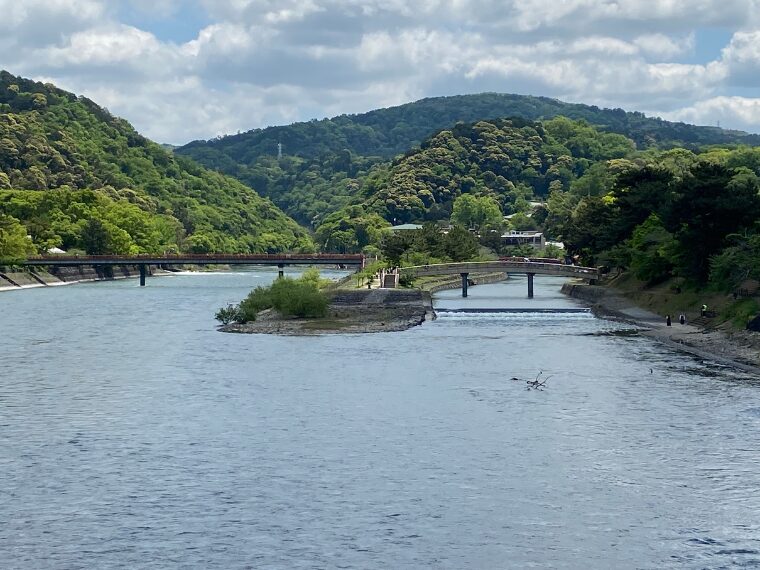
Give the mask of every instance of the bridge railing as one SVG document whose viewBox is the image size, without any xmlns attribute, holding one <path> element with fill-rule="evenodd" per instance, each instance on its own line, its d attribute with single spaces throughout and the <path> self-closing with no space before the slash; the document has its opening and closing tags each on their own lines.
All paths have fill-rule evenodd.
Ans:
<svg viewBox="0 0 760 570">
<path fill-rule="evenodd" d="M 517 261 L 509 260 L 500 260 L 498 261 L 452 263 L 404 267 L 399 269 L 402 274 L 439 274 L 484 271 L 497 271 L 529 273 L 561 274 L 571 276 L 580 276 L 598 280 L 599 272 L 597 268 L 583 267 L 550 262 Z"/>
<path fill-rule="evenodd" d="M 46 255 L 30 256 L 27 261 L 34 262 L 49 261 L 53 264 L 64 261 L 98 262 L 118 260 L 127 263 L 136 263 L 159 260 L 166 263 L 179 262 L 179 261 L 216 262 L 222 260 L 276 262 L 283 260 L 313 261 L 335 260 L 336 263 L 361 264 L 365 257 L 360 254 L 307 254 L 293 253 L 271 254 L 204 254 L 190 253 L 188 254 L 156 254 L 120 255 Z"/>
</svg>

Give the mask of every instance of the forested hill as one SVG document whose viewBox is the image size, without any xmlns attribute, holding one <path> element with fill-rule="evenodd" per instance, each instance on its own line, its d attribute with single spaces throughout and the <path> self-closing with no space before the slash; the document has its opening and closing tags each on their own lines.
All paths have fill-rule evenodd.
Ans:
<svg viewBox="0 0 760 570">
<path fill-rule="evenodd" d="M 251 165 L 261 156 L 277 156 L 277 144 L 282 142 L 284 155 L 312 158 L 348 150 L 354 155 L 388 157 L 407 151 L 437 131 L 451 127 L 456 123 L 510 117 L 517 117 L 529 120 L 540 120 L 563 116 L 576 120 L 585 120 L 602 130 L 622 134 L 636 142 L 639 149 L 655 146 L 661 148 L 735 144 L 760 145 L 760 135 L 649 118 L 639 112 L 627 112 L 621 109 L 601 109 L 595 106 L 565 103 L 552 98 L 492 93 L 431 98 L 403 105 L 356 115 L 342 115 L 334 118 L 259 129 L 210 141 L 196 141 L 180 148 L 178 152 L 195 158 L 208 166 L 228 171 L 234 163 Z"/>
<path fill-rule="evenodd" d="M 42 251 L 52 246 L 85 250 L 90 253 L 150 253 L 176 250 L 242 252 L 259 252 L 313 248 L 307 232 L 269 201 L 238 181 L 210 171 L 185 158 L 178 157 L 138 134 L 127 121 L 114 116 L 91 101 L 51 86 L 16 77 L 3 71 L 0 78 L 0 234 L 25 237 L 31 234 L 35 250 Z"/>
</svg>

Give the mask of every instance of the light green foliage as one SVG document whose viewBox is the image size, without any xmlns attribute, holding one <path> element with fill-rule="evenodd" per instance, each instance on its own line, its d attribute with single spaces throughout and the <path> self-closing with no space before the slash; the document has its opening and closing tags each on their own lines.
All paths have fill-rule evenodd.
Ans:
<svg viewBox="0 0 760 570">
<path fill-rule="evenodd" d="M 557 259 L 564 259 L 566 252 L 562 249 L 553 244 L 547 244 L 544 248 L 540 253 L 541 257 Z"/>
<path fill-rule="evenodd" d="M 503 216 L 498 203 L 492 196 L 485 196 L 477 197 L 470 194 L 464 194 L 454 199 L 451 217 L 451 222 L 467 228 L 481 229 L 500 228 L 503 224 Z"/>
<path fill-rule="evenodd" d="M 43 250 L 52 243 L 60 242 L 71 247 L 81 239 L 82 224 L 92 217 L 98 217 L 112 235 L 111 245 L 120 251 L 156 252 L 165 247 L 195 251 L 246 252 L 258 253 L 288 250 L 314 250 L 309 235 L 272 204 L 238 181 L 207 170 L 183 157 L 176 157 L 139 135 L 127 122 L 112 116 L 93 102 L 50 86 L 14 77 L 0 71 L 0 105 L 5 105 L 8 112 L 0 113 L 0 189 L 15 189 L 16 193 L 10 202 L 5 197 L 0 210 L 17 217 L 28 226 L 38 249 Z M 49 206 L 36 195 L 54 192 L 92 192 L 88 195 L 67 193 L 67 201 Z M 93 200 L 98 204 L 91 210 Z"/>
<path fill-rule="evenodd" d="M 240 303 L 237 318 L 238 322 L 244 323 L 248 322 L 255 321 L 257 314 L 261 311 L 272 307 L 271 286 L 264 287 L 260 286 L 252 290 L 246 298 Z"/>
<path fill-rule="evenodd" d="M 0 213 L 0 264 L 4 263 L 11 264 L 15 261 L 25 259 L 29 253 L 33 252 L 32 242 L 28 239 L 26 229 L 21 225 L 17 219 Z"/>
<path fill-rule="evenodd" d="M 363 251 L 368 247 L 379 243 L 391 224 L 376 213 L 365 213 L 364 209 L 358 206 L 352 206 L 328 216 L 318 228 L 315 237 L 317 243 L 323 250 L 344 253 L 351 253 Z"/>
<path fill-rule="evenodd" d="M 510 229 L 518 231 L 526 231 L 539 229 L 537 223 L 529 216 L 522 212 L 518 212 L 509 219 L 509 225 Z"/>
<path fill-rule="evenodd" d="M 217 313 L 217 320 L 221 321 L 220 315 L 241 323 L 255 321 L 258 313 L 266 309 L 273 308 L 283 315 L 305 318 L 317 318 L 326 316 L 328 304 L 328 297 L 318 289 L 323 284 L 318 271 L 312 272 L 307 271 L 298 280 L 287 277 L 278 279 L 267 287 L 258 286 L 237 307 L 232 305 L 222 309 Z"/>
</svg>

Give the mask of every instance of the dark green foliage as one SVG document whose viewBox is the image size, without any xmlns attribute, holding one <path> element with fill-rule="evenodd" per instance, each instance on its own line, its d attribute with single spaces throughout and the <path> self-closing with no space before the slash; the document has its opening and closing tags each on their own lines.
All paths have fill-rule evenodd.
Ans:
<svg viewBox="0 0 760 570">
<path fill-rule="evenodd" d="M 0 189 L 16 189 L 14 196 L 4 195 L 0 207 L 10 206 L 23 224 L 28 226 L 38 249 L 43 250 L 50 243 L 58 242 L 81 246 L 83 225 L 89 218 L 93 201 L 97 201 L 97 211 L 91 214 L 99 219 L 111 234 L 120 234 L 119 228 L 128 234 L 114 236 L 123 251 L 159 253 L 165 249 L 207 250 L 225 252 L 268 252 L 314 248 L 309 236 L 270 202 L 237 181 L 207 170 L 183 157 L 177 157 L 140 135 L 124 120 L 114 117 L 91 101 L 53 87 L 15 77 L 0 71 L 0 102 L 5 110 L 0 115 Z M 69 192 L 68 199 L 83 198 L 81 202 L 46 207 L 37 196 L 54 190 Z M 68 217 L 74 225 L 70 233 L 60 233 L 52 226 L 60 226 L 61 217 Z M 174 228 L 157 240 L 147 236 L 158 226 Z M 120 221 L 125 214 L 138 224 Z M 93 195 L 75 194 L 84 191 L 94 191 Z"/>
<path fill-rule="evenodd" d="M 545 194 L 550 183 L 555 180 L 564 186 L 604 152 L 604 159 L 626 156 L 635 145 L 638 149 L 683 146 L 694 148 L 708 144 L 760 144 L 760 136 L 733 131 L 668 122 L 641 114 L 566 103 L 547 98 L 493 93 L 431 98 L 400 106 L 357 115 L 348 115 L 256 130 L 208 141 L 196 141 L 175 150 L 179 154 L 189 156 L 208 167 L 235 177 L 271 199 L 287 213 L 304 225 L 319 226 L 325 216 L 374 192 L 373 175 L 386 176 L 387 164 L 380 163 L 400 154 L 409 152 L 443 129 L 451 129 L 456 123 L 471 123 L 515 116 L 526 123 L 563 116 L 570 118 L 547 121 L 546 128 L 551 138 L 564 141 L 559 151 L 580 160 L 575 171 L 569 165 L 557 164 L 549 179 L 526 168 L 521 178 L 527 185 Z M 401 223 L 410 219 L 438 220 L 449 218 L 451 204 L 447 199 L 430 204 L 422 197 L 424 217 L 419 202 L 411 201 L 399 203 L 400 212 L 391 212 L 388 221 Z M 605 133 L 602 138 L 590 131 L 592 124 Z M 460 192 L 470 192 L 465 174 Z M 284 156 L 277 160 L 278 143 L 282 143 Z M 583 121 L 589 125 L 581 129 L 573 121 Z M 550 145 L 545 148 L 550 155 L 558 154 Z M 521 157 L 505 154 L 507 162 Z M 514 176 L 502 175 L 517 185 Z M 484 163 L 484 170 L 496 171 Z"/>
<path fill-rule="evenodd" d="M 471 260 L 478 255 L 478 241 L 475 235 L 460 226 L 454 226 L 445 233 L 433 223 L 426 223 L 420 230 L 390 232 L 383 237 L 380 248 L 384 258 L 392 265 L 411 265 L 447 262 L 451 261 L 455 262 Z"/>
<path fill-rule="evenodd" d="M 657 118 L 648 118 L 639 112 L 628 113 L 620 109 L 600 109 L 595 106 L 565 103 L 551 98 L 505 94 L 486 93 L 474 95 L 429 98 L 396 107 L 381 109 L 358 115 L 343 115 L 333 118 L 255 130 L 210 141 L 196 141 L 177 150 L 198 158 L 202 149 L 210 148 L 212 156 L 229 158 L 234 163 L 252 164 L 261 156 L 277 156 L 277 144 L 282 143 L 286 155 L 313 158 L 347 152 L 353 155 L 390 157 L 408 151 L 434 133 L 460 122 L 468 123 L 505 117 L 518 117 L 528 120 L 538 120 L 561 116 L 582 120 L 634 140 L 639 148 L 654 146 L 669 147 L 673 146 L 735 143 L 760 144 L 760 136 L 745 133 L 664 121 Z M 578 142 L 578 151 L 586 148 L 585 142 Z"/>
<path fill-rule="evenodd" d="M 731 245 L 723 250 L 719 255 L 714 256 L 711 260 L 710 281 L 723 290 L 730 291 L 740 289 L 743 282 L 750 279 L 760 281 L 760 233 L 746 233 L 728 236 L 727 241 Z"/>
<path fill-rule="evenodd" d="M 453 226 L 445 236 L 443 242 L 443 250 L 446 256 L 454 262 L 460 262 L 469 260 L 475 257 L 478 252 L 478 242 L 476 237 L 471 233 L 465 229 L 459 226 Z"/>
<path fill-rule="evenodd" d="M 548 205 L 551 220 L 553 210 L 566 219 L 557 226 L 562 228 L 565 244 L 571 254 L 579 254 L 584 263 L 603 263 L 611 267 L 630 268 L 639 279 L 653 284 L 675 274 L 699 285 L 710 279 L 717 287 L 727 290 L 737 287 L 741 281 L 757 274 L 756 223 L 760 216 L 760 179 L 756 170 L 758 150 L 740 149 L 734 151 L 713 149 L 701 155 L 672 151 L 652 158 L 658 162 L 635 165 L 618 175 L 610 192 L 604 197 L 587 196 L 580 198 L 567 194 L 554 196 Z"/>
<path fill-rule="evenodd" d="M 411 232 L 405 231 L 399 231 L 397 232 L 389 232 L 383 236 L 380 246 L 380 250 L 384 258 L 392 265 L 396 266 L 401 264 L 402 257 L 414 246 L 414 236 Z"/>
<path fill-rule="evenodd" d="M 240 303 L 238 319 L 240 323 L 255 321 L 257 313 L 261 311 L 272 307 L 271 286 L 264 287 L 260 286 L 252 290 L 246 298 Z"/>
<path fill-rule="evenodd" d="M 726 236 L 751 227 L 760 217 L 760 180 L 756 174 L 744 168 L 733 171 L 719 165 L 701 163 L 691 172 L 691 176 L 676 185 L 675 190 L 675 199 L 663 218 L 666 228 L 674 233 L 679 244 L 678 259 L 685 275 L 703 282 L 708 277 L 710 257 L 718 253 L 726 244 Z"/>
<path fill-rule="evenodd" d="M 517 119 L 482 121 L 472 125 L 459 124 L 450 130 L 442 131 L 423 143 L 422 147 L 387 165 L 378 166 L 361 181 L 361 207 L 351 206 L 329 215 L 317 229 L 321 244 L 336 243 L 346 238 L 344 233 L 331 240 L 332 234 L 344 229 L 336 227 L 336 221 L 349 228 L 353 217 L 373 213 L 394 224 L 431 221 L 450 218 L 458 224 L 490 227 L 500 227 L 500 213 L 530 212 L 529 200 L 552 191 L 568 191 L 578 176 L 582 176 L 594 161 L 619 160 L 620 154 L 633 153 L 633 143 L 622 136 L 598 132 L 587 124 L 558 118 L 543 124 Z M 535 222 L 524 216 L 514 219 L 520 228 L 535 228 Z"/>
<path fill-rule="evenodd" d="M 240 312 L 240 307 L 229 303 L 226 307 L 223 307 L 218 310 L 215 316 L 216 320 L 220 321 L 224 326 L 233 322 L 243 322 Z"/>
</svg>

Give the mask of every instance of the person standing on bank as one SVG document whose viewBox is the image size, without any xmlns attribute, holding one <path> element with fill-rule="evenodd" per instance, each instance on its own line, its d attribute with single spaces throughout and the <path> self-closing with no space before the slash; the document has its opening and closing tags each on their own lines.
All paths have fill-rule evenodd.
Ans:
<svg viewBox="0 0 760 570">
<path fill-rule="evenodd" d="M 666 324 L 669 328 L 670 327 L 672 323 L 671 322 L 671 317 L 668 313 L 668 315 L 666 315 Z"/>
<path fill-rule="evenodd" d="M 684 314 L 680 314 L 679 319 L 679 321 L 681 325 L 685 325 L 686 319 Z"/>
</svg>

